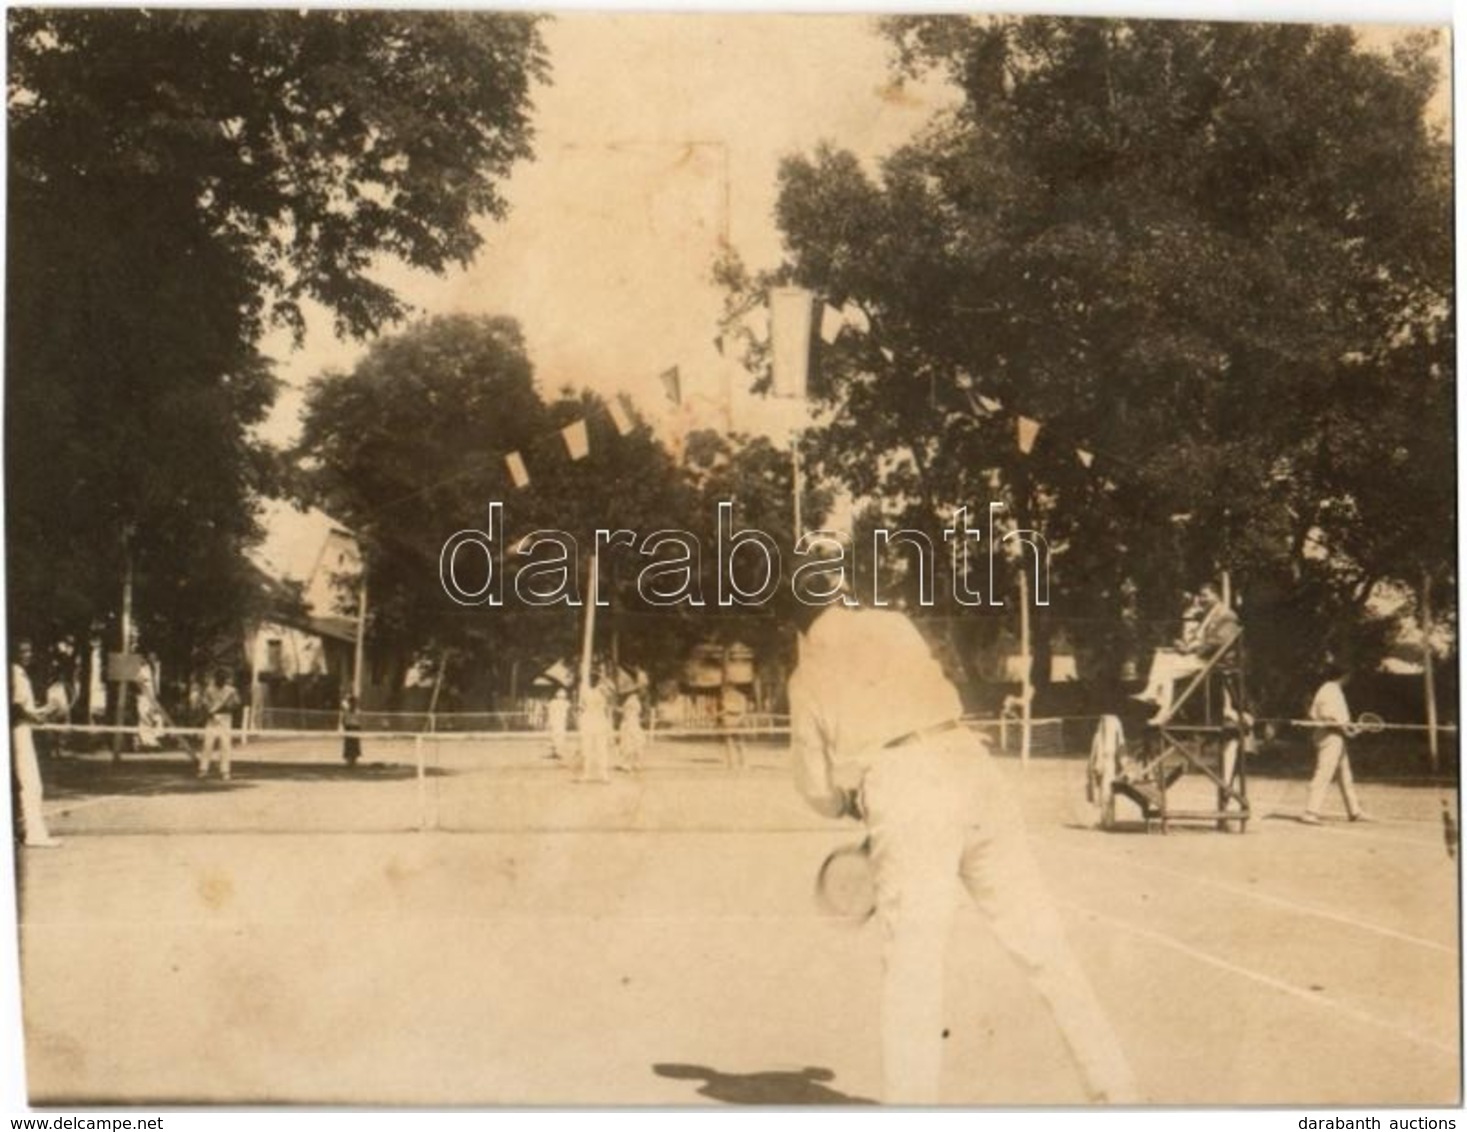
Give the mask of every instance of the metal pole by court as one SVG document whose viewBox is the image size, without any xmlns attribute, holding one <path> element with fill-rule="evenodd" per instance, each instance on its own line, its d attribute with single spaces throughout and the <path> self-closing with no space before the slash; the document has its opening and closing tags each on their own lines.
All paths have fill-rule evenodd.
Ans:
<svg viewBox="0 0 1467 1132">
<path fill-rule="evenodd" d="M 366 564 L 363 560 L 359 588 L 356 634 L 354 649 L 354 664 L 352 682 L 352 693 L 358 709 L 361 710 L 362 679 L 364 663 L 364 645 L 368 599 L 368 589 Z"/>
<path fill-rule="evenodd" d="M 1438 721 L 1434 674 L 1434 660 L 1432 651 L 1433 617 L 1431 601 L 1431 576 L 1424 573 L 1421 592 L 1421 617 L 1423 672 L 1428 744 L 1430 763 L 1433 773 L 1439 771 Z"/>
</svg>

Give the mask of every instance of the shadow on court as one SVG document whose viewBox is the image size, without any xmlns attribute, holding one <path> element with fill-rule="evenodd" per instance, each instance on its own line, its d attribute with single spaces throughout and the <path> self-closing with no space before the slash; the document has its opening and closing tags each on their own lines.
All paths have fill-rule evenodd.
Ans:
<svg viewBox="0 0 1467 1132">
<path fill-rule="evenodd" d="M 235 759 L 232 780 L 224 783 L 218 776 L 217 761 L 208 778 L 199 779 L 195 763 L 180 753 L 155 756 L 125 756 L 118 764 L 105 757 L 65 757 L 46 760 L 43 770 L 45 796 L 48 802 L 71 800 L 98 795 L 157 796 L 175 794 L 220 793 L 250 788 L 251 782 L 266 781 L 325 783 L 399 782 L 416 777 L 415 767 L 401 763 L 363 762 L 352 768 L 344 764 L 261 761 Z M 430 767 L 425 770 L 426 777 L 440 777 L 450 772 Z"/>
<path fill-rule="evenodd" d="M 745 1074 L 723 1073 L 708 1067 L 674 1063 L 657 1063 L 652 1067 L 655 1074 L 663 1078 L 704 1082 L 696 1091 L 700 1095 L 725 1104 L 786 1106 L 793 1105 L 833 1106 L 840 1105 L 875 1105 L 877 1101 L 848 1095 L 823 1084 L 835 1079 L 834 1071 L 821 1067 L 807 1067 L 798 1071 L 768 1071 Z"/>
</svg>

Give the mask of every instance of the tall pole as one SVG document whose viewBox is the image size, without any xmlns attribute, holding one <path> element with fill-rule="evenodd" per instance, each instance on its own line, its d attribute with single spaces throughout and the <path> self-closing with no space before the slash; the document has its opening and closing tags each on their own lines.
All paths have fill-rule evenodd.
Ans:
<svg viewBox="0 0 1467 1132">
<path fill-rule="evenodd" d="M 1021 766 L 1027 767 L 1031 753 L 1032 727 L 1031 705 L 1032 701 L 1032 660 L 1029 607 L 1029 585 L 1023 562 L 1023 555 L 1021 550 L 1019 555 L 1021 672 L 1022 676 L 1021 695 Z"/>
<path fill-rule="evenodd" d="M 1434 662 L 1432 650 L 1433 620 L 1431 601 L 1431 577 L 1429 573 L 1424 573 L 1421 594 L 1421 617 L 1424 688 L 1426 706 L 1427 728 L 1430 762 L 1434 774 L 1439 768 L 1438 725 L 1434 675 Z"/>
<path fill-rule="evenodd" d="M 359 587 L 358 605 L 352 686 L 352 694 L 360 711 L 361 705 L 362 684 L 364 661 L 364 645 L 368 600 L 368 585 L 365 559 L 363 560 Z"/>
<path fill-rule="evenodd" d="M 126 709 L 130 684 L 126 666 L 132 643 L 133 563 L 131 547 L 131 526 L 123 528 L 123 541 L 124 573 L 120 626 L 119 667 L 117 685 L 117 694 L 114 712 L 114 730 L 111 743 L 113 763 L 119 762 L 121 757 L 122 729 L 125 724 Z"/>
<path fill-rule="evenodd" d="M 594 544 L 592 561 L 589 570 L 588 599 L 584 624 L 579 685 L 579 699 L 582 706 L 586 703 L 590 687 L 590 681 L 597 602 L 599 594 L 599 539 Z"/>
<path fill-rule="evenodd" d="M 791 441 L 793 506 L 793 529 L 796 546 L 803 534 L 802 506 L 803 484 L 802 464 L 800 454 L 800 440 L 798 430 Z"/>
</svg>

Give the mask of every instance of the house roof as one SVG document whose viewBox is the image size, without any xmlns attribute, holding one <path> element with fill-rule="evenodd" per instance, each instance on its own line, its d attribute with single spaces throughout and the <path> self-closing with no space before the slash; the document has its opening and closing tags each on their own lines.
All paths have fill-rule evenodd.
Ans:
<svg viewBox="0 0 1467 1132">
<path fill-rule="evenodd" d="M 251 562 L 273 579 L 303 583 L 309 580 L 317 565 L 328 536 L 335 531 L 351 536 L 343 525 L 322 511 L 313 508 L 302 511 L 283 501 L 265 499 L 261 504 L 259 519 L 264 532 L 262 541 L 248 551 Z"/>
<path fill-rule="evenodd" d="M 356 621 L 352 618 L 333 614 L 315 615 L 310 606 L 302 604 L 303 592 L 317 570 L 329 537 L 335 533 L 352 537 L 344 527 L 328 515 L 316 509 L 301 511 L 284 502 L 268 500 L 261 503 L 260 521 L 264 529 L 263 540 L 248 552 L 250 563 L 260 580 L 260 585 L 272 608 L 271 617 L 324 638 L 353 643 L 356 639 Z"/>
</svg>

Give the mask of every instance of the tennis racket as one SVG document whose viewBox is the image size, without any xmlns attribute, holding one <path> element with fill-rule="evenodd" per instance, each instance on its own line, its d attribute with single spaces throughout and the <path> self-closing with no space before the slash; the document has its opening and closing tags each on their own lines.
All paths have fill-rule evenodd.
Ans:
<svg viewBox="0 0 1467 1132">
<path fill-rule="evenodd" d="M 1362 712 L 1354 721 L 1344 724 L 1326 721 L 1308 720 L 1298 720 L 1290 721 L 1294 726 L 1315 729 L 1329 729 L 1338 730 L 1351 737 L 1363 734 L 1373 735 L 1383 733 L 1389 726 L 1401 729 L 1417 729 L 1408 725 L 1388 725 L 1379 714 L 1371 712 Z"/>
<path fill-rule="evenodd" d="M 1385 732 L 1386 724 L 1382 717 L 1372 712 L 1362 712 L 1353 723 L 1353 734 L 1379 734 Z"/>
<path fill-rule="evenodd" d="M 816 879 L 815 892 L 817 901 L 824 911 L 832 915 L 864 921 L 874 914 L 876 906 L 874 876 L 871 863 L 869 837 L 861 842 L 844 845 L 831 852 L 821 866 Z"/>
</svg>

